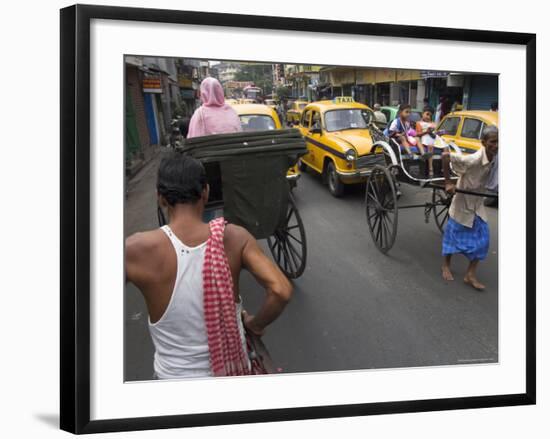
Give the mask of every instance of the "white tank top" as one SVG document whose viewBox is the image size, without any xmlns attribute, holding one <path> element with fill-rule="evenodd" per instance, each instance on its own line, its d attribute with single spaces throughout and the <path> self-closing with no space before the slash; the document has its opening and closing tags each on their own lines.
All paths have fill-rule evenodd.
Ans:
<svg viewBox="0 0 550 439">
<path fill-rule="evenodd" d="M 181 242 L 167 224 L 166 225 L 161 228 L 170 240 L 175 250 L 177 258 L 177 271 L 175 283 L 169 303 L 163 315 L 157 322 L 153 323 L 149 320 L 149 328 L 152 340 L 155 347 L 154 362 L 154 369 L 156 377 L 160 379 L 171 379 L 193 377 L 211 376 L 209 349 L 204 316 L 202 272 L 207 241 L 195 247 L 190 247 Z M 244 346 L 246 347 L 241 317 L 242 303 L 237 303 L 237 320 Z"/>
</svg>

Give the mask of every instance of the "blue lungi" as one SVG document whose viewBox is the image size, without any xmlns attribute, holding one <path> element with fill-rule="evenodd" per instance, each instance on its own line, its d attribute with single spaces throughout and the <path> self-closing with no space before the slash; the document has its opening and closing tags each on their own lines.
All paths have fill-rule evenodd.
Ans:
<svg viewBox="0 0 550 439">
<path fill-rule="evenodd" d="M 488 224 L 478 216 L 476 214 L 473 225 L 471 228 L 465 226 L 457 222 L 450 217 L 449 218 L 445 228 L 442 245 L 442 254 L 445 256 L 460 253 L 464 254 L 469 260 L 484 260 L 488 254 L 490 237 L 489 228 Z"/>
</svg>

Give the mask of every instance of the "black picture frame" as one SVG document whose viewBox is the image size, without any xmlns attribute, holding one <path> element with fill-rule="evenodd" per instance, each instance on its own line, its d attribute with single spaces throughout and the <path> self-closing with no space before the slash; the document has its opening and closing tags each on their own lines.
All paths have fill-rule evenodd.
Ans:
<svg viewBox="0 0 550 439">
<path fill-rule="evenodd" d="M 535 34 L 352 22 L 167 10 L 101 6 L 75 5 L 61 10 L 61 63 L 61 112 L 60 116 L 61 144 L 61 226 L 60 357 L 60 428 L 74 434 L 259 422 L 445 410 L 535 404 L 536 398 L 536 246 L 536 38 Z M 526 46 L 526 144 L 531 147 L 527 161 L 526 236 L 526 293 L 526 393 L 503 395 L 292 408 L 121 419 L 90 420 L 90 90 L 90 22 L 94 19 L 119 20 L 267 29 L 429 39 L 512 44 Z"/>
</svg>

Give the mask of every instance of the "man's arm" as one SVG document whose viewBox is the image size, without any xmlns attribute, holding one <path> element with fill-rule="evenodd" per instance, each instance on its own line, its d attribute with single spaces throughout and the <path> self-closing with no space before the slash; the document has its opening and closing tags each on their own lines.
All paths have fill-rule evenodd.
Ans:
<svg viewBox="0 0 550 439">
<path fill-rule="evenodd" d="M 156 242 L 151 232 L 136 233 L 128 237 L 125 242 L 125 274 L 126 282 L 131 282 L 140 287 L 145 280 L 153 273 L 157 273 L 158 267 L 151 265 L 151 259 L 159 264 L 165 262 L 157 260 L 159 258 L 150 258 L 150 254 L 155 248 Z"/>
<path fill-rule="evenodd" d="M 454 173 L 460 175 L 466 173 L 469 168 L 481 160 L 481 156 L 480 151 L 472 154 L 451 154 L 449 150 L 447 150 L 442 153 L 442 168 L 445 181 L 445 188 L 448 193 L 454 193 L 455 186 L 451 179 L 450 165 L 452 164 Z"/>
<path fill-rule="evenodd" d="M 267 326 L 279 317 L 292 295 L 292 286 L 288 280 L 278 267 L 265 255 L 255 239 L 250 233 L 246 232 L 247 236 L 246 242 L 242 252 L 243 264 L 246 269 L 251 272 L 256 279 L 266 290 L 266 294 L 265 299 L 259 311 L 253 316 L 245 314 L 244 319 L 245 326 L 256 335 L 262 335 Z"/>
</svg>

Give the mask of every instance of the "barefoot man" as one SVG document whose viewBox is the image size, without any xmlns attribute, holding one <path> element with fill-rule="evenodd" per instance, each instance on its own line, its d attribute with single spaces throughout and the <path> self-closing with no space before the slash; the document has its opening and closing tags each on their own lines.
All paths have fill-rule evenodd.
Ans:
<svg viewBox="0 0 550 439">
<path fill-rule="evenodd" d="M 195 159 L 174 152 L 162 159 L 158 172 L 157 189 L 160 204 L 168 210 L 169 224 L 158 229 L 135 234 L 126 239 L 125 262 L 127 280 L 135 284 L 143 295 L 148 309 L 150 334 L 155 348 L 154 369 L 156 378 L 161 379 L 213 376 L 247 375 L 252 373 L 245 340 L 244 328 L 258 336 L 262 335 L 266 327 L 280 315 L 291 296 L 292 287 L 278 267 L 265 255 L 252 235 L 242 227 L 225 223 L 222 217 L 207 223 L 201 221 L 209 192 L 204 166 Z M 239 294 L 239 275 L 243 269 L 249 270 L 266 293 L 263 304 L 254 316 L 243 312 Z"/>
<path fill-rule="evenodd" d="M 478 290 L 484 290 L 485 286 L 477 279 L 476 270 L 480 261 L 484 260 L 487 255 L 489 247 L 489 227 L 487 223 L 487 216 L 482 197 L 456 193 L 452 201 L 449 212 L 449 219 L 444 232 L 442 247 L 443 260 L 442 275 L 446 281 L 454 280 L 451 270 L 451 259 L 453 254 L 460 253 L 466 256 L 470 261 L 463 281 Z M 445 188 L 448 193 L 455 193 L 455 186 L 450 178 L 450 164 L 458 177 L 456 188 L 478 192 L 484 192 L 491 174 L 491 170 L 496 161 L 498 150 L 498 129 L 492 125 L 484 129 L 482 135 L 482 148 L 470 155 L 451 154 L 447 151 L 442 154 L 443 171 L 445 178 Z"/>
</svg>

